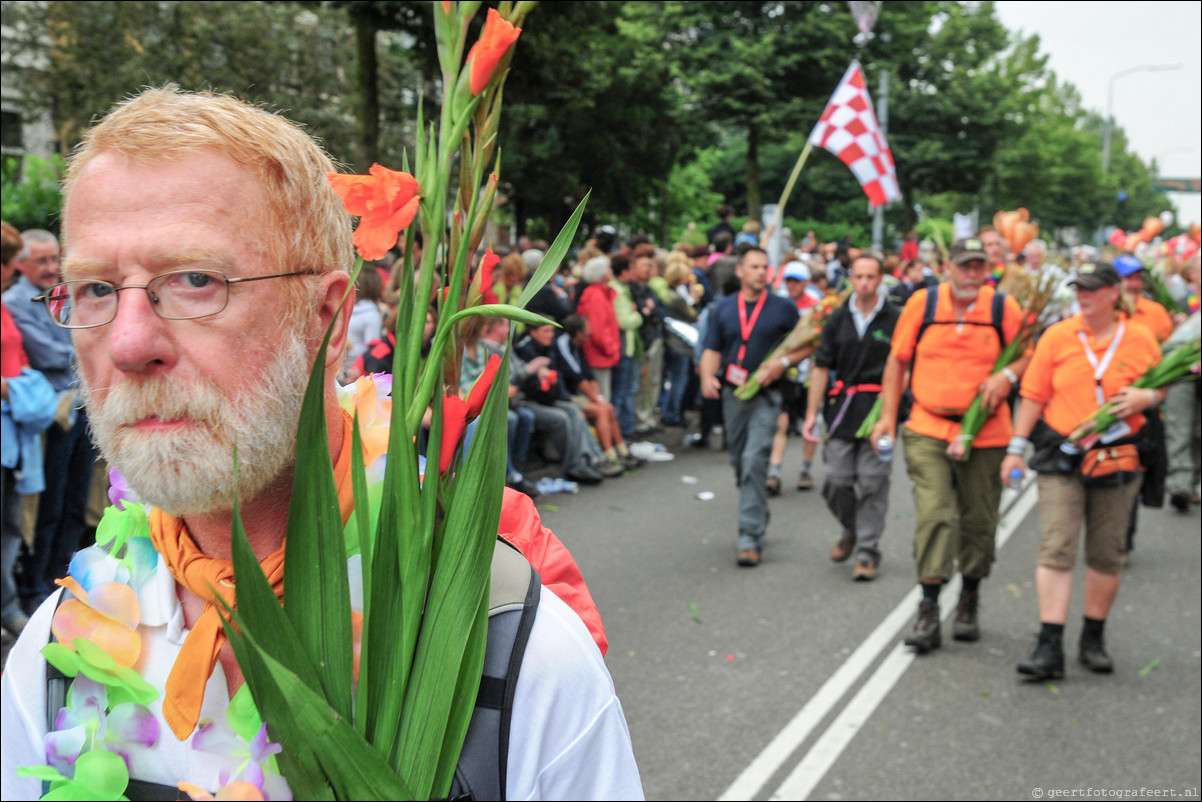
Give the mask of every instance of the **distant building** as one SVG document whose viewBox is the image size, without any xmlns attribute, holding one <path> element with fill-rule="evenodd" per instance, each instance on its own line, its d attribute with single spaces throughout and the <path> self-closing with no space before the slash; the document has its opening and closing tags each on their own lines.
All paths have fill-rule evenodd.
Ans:
<svg viewBox="0 0 1202 802">
<path fill-rule="evenodd" d="M 10 0 L 4 0 L 0 5 L 0 131 L 0 153 L 3 157 L 6 173 L 10 167 L 10 160 L 14 161 L 18 170 L 26 154 L 48 158 L 56 151 L 53 123 L 48 105 L 40 107 L 31 105 L 24 89 L 25 79 L 30 71 L 45 69 L 50 45 L 48 40 L 39 47 L 30 47 L 30 36 L 22 34 L 20 22 L 17 18 L 16 7 L 44 7 L 44 3 L 17 3 Z"/>
</svg>

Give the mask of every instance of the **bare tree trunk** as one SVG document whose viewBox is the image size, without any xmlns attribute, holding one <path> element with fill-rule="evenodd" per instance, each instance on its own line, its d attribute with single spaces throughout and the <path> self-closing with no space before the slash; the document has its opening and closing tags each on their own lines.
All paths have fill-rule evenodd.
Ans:
<svg viewBox="0 0 1202 802">
<path fill-rule="evenodd" d="M 360 172 L 366 172 L 366 167 L 378 161 L 380 128 L 379 115 L 378 63 L 376 47 L 377 22 L 370 14 L 354 14 L 357 52 L 356 85 L 356 110 L 359 121 L 361 153 L 363 162 L 360 166 Z"/>
<path fill-rule="evenodd" d="M 759 221 L 761 217 L 761 197 L 760 170 L 758 160 L 758 130 L 754 125 L 749 128 L 747 142 L 748 147 L 747 156 L 747 195 L 748 219 Z"/>
</svg>

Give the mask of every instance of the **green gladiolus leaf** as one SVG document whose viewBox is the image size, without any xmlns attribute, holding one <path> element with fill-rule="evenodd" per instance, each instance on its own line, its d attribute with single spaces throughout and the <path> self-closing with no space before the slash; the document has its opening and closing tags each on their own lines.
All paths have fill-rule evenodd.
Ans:
<svg viewBox="0 0 1202 802">
<path fill-rule="evenodd" d="M 591 190 L 579 204 L 548 250 L 538 268 L 528 282 L 516 305 L 524 309 L 528 303 L 553 275 L 563 260 L 575 236 L 585 208 L 591 195 Z"/>
</svg>

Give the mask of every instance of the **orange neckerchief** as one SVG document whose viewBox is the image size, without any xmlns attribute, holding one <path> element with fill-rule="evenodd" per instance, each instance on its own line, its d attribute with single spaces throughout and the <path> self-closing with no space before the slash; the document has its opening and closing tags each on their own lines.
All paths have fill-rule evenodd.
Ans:
<svg viewBox="0 0 1202 802">
<path fill-rule="evenodd" d="M 220 649 L 227 642 L 222 625 L 224 613 L 215 602 L 214 592 L 232 608 L 235 604 L 234 572 L 231 560 L 208 557 L 197 547 L 182 519 L 170 516 L 156 509 L 150 515 L 149 524 L 152 542 L 177 582 L 190 592 L 205 601 L 203 612 L 186 638 L 167 680 L 162 708 L 164 717 L 179 740 L 185 740 L 197 726 L 206 685 L 216 665 Z M 350 475 L 352 440 L 352 418 L 343 410 L 344 438 L 334 473 L 344 525 L 353 509 L 353 496 Z M 278 599 L 283 596 L 284 543 L 280 548 L 262 560 L 260 564 Z"/>
</svg>

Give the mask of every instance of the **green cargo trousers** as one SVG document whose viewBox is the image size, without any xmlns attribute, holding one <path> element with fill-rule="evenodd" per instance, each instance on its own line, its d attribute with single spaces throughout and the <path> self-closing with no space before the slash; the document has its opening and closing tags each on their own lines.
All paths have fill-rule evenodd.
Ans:
<svg viewBox="0 0 1202 802">
<path fill-rule="evenodd" d="M 1000 466 L 1005 454 L 1005 447 L 974 448 L 965 462 L 952 461 L 946 454 L 948 442 L 916 433 L 902 426 L 905 456 L 916 510 L 914 553 L 918 581 L 936 578 L 949 581 L 957 568 L 967 578 L 982 578 L 989 575 L 995 554 L 995 535 L 1003 486 L 1000 477 Z"/>
</svg>

